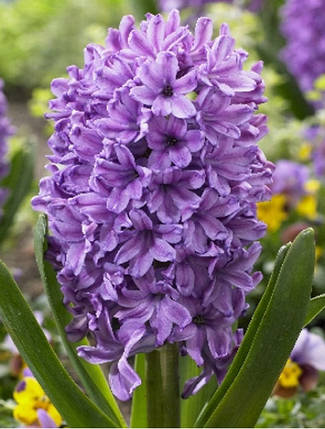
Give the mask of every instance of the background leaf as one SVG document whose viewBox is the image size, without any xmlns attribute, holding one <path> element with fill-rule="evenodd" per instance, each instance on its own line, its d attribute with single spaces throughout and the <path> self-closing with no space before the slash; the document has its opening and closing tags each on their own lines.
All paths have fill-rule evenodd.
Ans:
<svg viewBox="0 0 325 429">
<path fill-rule="evenodd" d="M 135 370 L 138 374 L 142 381 L 141 385 L 136 389 L 133 395 L 132 402 L 130 425 L 133 428 L 144 428 L 148 427 L 147 405 L 146 374 L 146 360 L 145 355 L 141 353 L 136 355 L 135 360 Z"/>
<path fill-rule="evenodd" d="M 305 320 L 305 326 L 309 324 L 325 307 L 325 294 L 322 294 L 311 299 L 308 306 L 307 313 Z"/>
<path fill-rule="evenodd" d="M 1 183 L 1 188 L 7 189 L 9 193 L 8 197 L 3 207 L 3 213 L 0 224 L 0 243 L 4 241 L 14 220 L 17 210 L 29 191 L 33 180 L 34 156 L 32 150 L 28 150 L 23 148 L 15 152 L 10 162 L 10 171 L 7 177 L 4 178 Z"/>
</svg>

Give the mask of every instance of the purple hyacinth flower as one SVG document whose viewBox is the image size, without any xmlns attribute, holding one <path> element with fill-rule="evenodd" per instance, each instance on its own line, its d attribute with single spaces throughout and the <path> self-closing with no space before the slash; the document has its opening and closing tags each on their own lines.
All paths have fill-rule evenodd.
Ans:
<svg viewBox="0 0 325 429">
<path fill-rule="evenodd" d="M 205 180 L 205 174 L 203 170 L 181 170 L 175 167 L 171 167 L 154 175 L 150 188 L 152 192 L 148 202 L 148 206 L 151 213 L 156 213 L 159 220 L 165 224 L 174 223 L 178 223 L 182 217 L 183 221 L 190 216 L 200 204 L 200 198 L 194 191 L 200 188 Z"/>
<path fill-rule="evenodd" d="M 191 322 L 191 316 L 188 310 L 177 301 L 179 298 L 179 293 L 165 280 L 156 281 L 153 269 L 143 277 L 135 281 L 139 290 L 130 290 L 126 288 L 122 289 L 119 301 L 126 308 L 116 313 L 115 316 L 121 323 L 125 320 L 144 323 L 149 322 L 152 328 L 156 330 L 157 334 L 157 346 L 162 345 L 172 332 L 173 325 L 183 328 Z"/>
<path fill-rule="evenodd" d="M 116 158 L 116 163 L 102 158 L 97 159 L 92 175 L 91 181 L 93 181 L 93 189 L 99 193 L 109 191 L 106 204 L 108 210 L 118 214 L 125 210 L 131 199 L 140 200 L 142 196 L 143 188 L 147 187 L 151 181 L 151 170 L 145 167 L 137 166 L 134 157 L 128 148 L 124 146 L 115 145 L 114 147 Z"/>
<path fill-rule="evenodd" d="M 144 276 L 148 271 L 152 265 L 154 260 L 162 262 L 172 261 L 175 257 L 175 250 L 171 244 L 178 243 L 181 239 L 182 229 L 180 225 L 170 224 L 154 226 L 152 220 L 141 210 L 134 209 L 129 214 L 134 230 L 133 232 L 126 231 L 121 238 L 124 242 L 115 257 L 115 263 L 122 264 L 126 262 L 130 263 L 129 272 L 136 278 Z"/>
<path fill-rule="evenodd" d="M 96 124 L 104 137 L 113 138 L 118 134 L 119 136 L 116 140 L 120 143 L 128 143 L 133 141 L 137 142 L 139 140 L 147 133 L 148 125 L 148 120 L 150 117 L 150 110 L 145 108 L 140 104 L 130 97 L 128 88 L 123 88 L 115 93 L 116 99 L 108 107 L 109 116 L 104 119 L 99 119 Z"/>
<path fill-rule="evenodd" d="M 167 343 L 177 343 L 181 352 L 192 356 L 202 368 L 202 374 L 185 384 L 185 396 L 197 392 L 213 374 L 221 381 L 242 337 L 241 330 L 233 332 L 232 325 L 247 308 L 245 297 L 257 284 L 262 275 L 252 272 L 261 247 L 255 242 L 264 234 L 265 226 L 256 219 L 256 203 L 270 198 L 273 165 L 267 161 L 257 143 L 267 132 L 265 115 L 256 114 L 259 104 L 265 102 L 261 62 L 245 70 L 246 52 L 236 49 L 227 25 L 222 25 L 218 38 L 212 41 L 213 27 L 209 18 L 199 18 L 193 35 L 188 27 L 181 25 L 179 12 L 174 10 L 165 18 L 148 14 L 137 30 L 133 16 L 124 17 L 118 29 L 109 29 L 105 47 L 92 45 L 85 49 L 85 66 L 80 69 L 74 66 L 68 68 L 69 78 L 53 80 L 52 90 L 57 99 L 50 101 L 51 113 L 46 116 L 55 121 L 54 132 L 48 142 L 52 151 L 47 168 L 50 175 L 41 180 L 39 195 L 32 200 L 33 208 L 48 215 L 50 233 L 47 257 L 56 269 L 65 305 L 73 317 L 66 329 L 70 341 L 78 341 L 87 334 L 93 337 L 93 345 L 78 348 L 80 356 L 92 363 L 110 362 L 109 382 L 115 395 L 122 400 L 128 400 L 141 381 L 129 359 L 138 353 L 147 353 Z"/>
<path fill-rule="evenodd" d="M 172 116 L 166 119 L 163 117 L 155 117 L 149 124 L 148 145 L 152 150 L 148 164 L 152 169 L 166 168 L 170 167 L 172 163 L 181 168 L 187 167 L 190 163 L 192 159 L 192 153 L 198 152 L 202 147 L 204 143 L 204 140 L 200 130 L 188 130 L 187 125 L 185 120 L 179 119 Z"/>
<path fill-rule="evenodd" d="M 160 115 L 164 116 L 172 114 L 177 118 L 188 118 L 193 117 L 196 113 L 194 105 L 186 95 L 191 93 L 197 87 L 196 72 L 197 71 L 193 70 L 177 79 L 177 74 L 179 71 L 179 67 L 176 55 L 170 52 L 162 52 L 158 54 L 156 61 L 149 64 L 144 62 L 139 71 L 139 78 L 142 85 L 132 88 L 130 94 L 137 100 L 145 105 L 151 106 L 151 109 L 154 115 Z"/>
</svg>

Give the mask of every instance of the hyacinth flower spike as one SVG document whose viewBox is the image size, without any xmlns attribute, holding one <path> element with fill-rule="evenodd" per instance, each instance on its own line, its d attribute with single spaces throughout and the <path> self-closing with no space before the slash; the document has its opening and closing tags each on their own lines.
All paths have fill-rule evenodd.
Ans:
<svg viewBox="0 0 325 429">
<path fill-rule="evenodd" d="M 68 79 L 54 79 L 51 87 L 56 98 L 50 102 L 51 113 L 46 116 L 54 121 L 54 133 L 50 138 L 49 175 L 41 179 L 39 195 L 32 199 L 33 208 L 42 213 L 36 229 L 36 249 L 37 261 L 63 341 L 91 400 L 81 392 L 59 364 L 4 266 L 0 263 L 0 317 L 10 329 L 28 364 L 70 427 L 92 420 L 100 427 L 124 426 L 107 385 L 104 399 L 94 380 L 102 381 L 97 364 L 110 364 L 107 379 L 114 395 L 124 402 L 133 397 L 135 406 L 146 388 L 148 417 L 143 426 L 180 427 L 178 371 L 183 355 L 193 360 L 199 369 L 186 377 L 182 397 L 187 398 L 198 392 L 213 378 L 223 385 L 228 368 L 240 347 L 244 332 L 236 327 L 237 319 L 247 310 L 246 295 L 261 281 L 261 274 L 253 270 L 261 249 L 259 242 L 267 227 L 257 217 L 257 204 L 270 198 L 274 165 L 266 159 L 258 144 L 267 131 L 265 115 L 257 113 L 260 104 L 265 102 L 261 61 L 246 69 L 247 54 L 236 47 L 227 25 L 223 24 L 216 39 L 212 39 L 212 22 L 207 18 L 199 18 L 194 33 L 180 23 L 179 11 L 174 10 L 165 18 L 149 14 L 137 29 L 132 16 L 123 17 L 118 30 L 110 29 L 104 46 L 90 45 L 86 47 L 84 68 L 68 67 Z M 313 234 L 311 230 L 301 233 L 284 259 L 278 281 L 271 281 L 274 292 L 268 306 L 262 304 L 263 322 L 253 334 L 248 349 L 253 356 L 252 365 L 243 365 L 244 380 L 235 376 L 239 396 L 248 370 L 255 368 L 260 374 L 262 361 L 259 351 L 268 334 L 270 353 L 274 358 L 251 420 L 256 418 L 303 324 L 313 269 Z M 272 355 L 282 322 L 291 327 L 281 347 L 280 357 Z M 214 411 L 220 408 L 213 397 L 203 424 L 215 425 Z M 238 410 L 233 415 L 245 421 L 245 401 L 238 400 L 230 404 Z M 20 337 L 22 323 L 34 331 L 33 338 Z M 35 339 L 50 368 L 45 367 L 42 359 L 35 359 Z M 155 368 L 149 375 L 138 364 L 144 353 L 147 368 Z M 67 387 L 59 393 L 57 371 Z M 289 310 L 295 310 L 295 317 L 285 311 L 289 298 L 292 302 Z M 282 292 L 283 284 L 289 285 L 287 295 Z M 224 403 L 221 409 L 223 415 L 230 403 Z M 162 408 L 162 413 L 155 412 L 155 406 Z M 295 261 L 298 270 L 290 269 Z M 249 376 L 250 386 L 256 380 Z M 248 399 L 257 403 L 253 394 Z"/>
<path fill-rule="evenodd" d="M 259 104 L 265 102 L 260 64 L 247 71 L 243 67 L 246 57 L 242 51 L 236 50 L 227 25 L 222 25 L 217 40 L 212 41 L 212 22 L 206 18 L 199 18 L 194 35 L 180 24 L 178 11 L 173 10 L 166 19 L 148 14 L 138 31 L 130 17 L 124 18 L 118 32 L 110 30 L 105 47 L 93 45 L 86 48 L 84 69 L 69 68 L 70 78 L 53 81 L 52 86 L 57 99 L 51 102 L 53 112 L 47 116 L 55 121 L 55 131 L 49 142 L 53 154 L 50 158 L 51 177 L 42 179 L 40 195 L 33 199 L 33 207 L 48 214 L 51 234 L 49 254 L 57 267 L 65 302 L 74 317 L 67 330 L 72 340 L 90 333 L 97 339 L 94 347 L 79 347 L 79 355 L 92 362 L 113 362 L 110 378 L 113 392 L 119 399 L 128 400 L 140 382 L 128 365 L 128 358 L 144 349 L 148 351 L 167 343 L 178 345 L 202 367 L 222 381 L 226 365 L 237 346 L 242 333 L 232 333 L 232 325 L 245 309 L 245 294 L 259 282 L 260 274 L 250 272 L 261 248 L 255 241 L 263 236 L 266 227 L 256 219 L 256 203 L 269 199 L 273 165 L 265 159 L 257 144 L 265 126 L 262 115 L 256 113 Z M 203 385 L 199 376 L 186 391 L 197 391 L 196 384 Z M 132 132 L 122 130 L 129 117 L 132 124 Z M 125 71 L 116 77 L 116 67 Z M 224 159 L 218 165 L 219 153 Z M 87 86 L 87 99 L 83 94 Z M 131 100 L 129 111 L 125 110 Z"/>
</svg>

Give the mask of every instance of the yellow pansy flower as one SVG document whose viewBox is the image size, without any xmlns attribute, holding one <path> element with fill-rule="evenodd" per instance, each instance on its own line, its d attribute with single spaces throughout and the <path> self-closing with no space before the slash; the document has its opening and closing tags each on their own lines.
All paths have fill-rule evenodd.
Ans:
<svg viewBox="0 0 325 429">
<path fill-rule="evenodd" d="M 315 193 L 318 191 L 321 185 L 319 181 L 315 179 L 311 179 L 306 182 L 304 187 L 307 192 L 310 193 L 314 194 Z"/>
<path fill-rule="evenodd" d="M 257 213 L 258 219 L 266 223 L 270 232 L 274 232 L 279 229 L 282 223 L 287 217 L 287 213 L 285 209 L 286 201 L 286 197 L 282 194 L 274 195 L 270 201 L 261 202 L 257 204 Z"/>
<path fill-rule="evenodd" d="M 57 410 L 51 402 L 38 382 L 33 376 L 25 376 L 22 381 L 19 382 L 14 392 L 13 396 L 17 404 L 13 412 L 14 418 L 19 421 L 27 425 L 35 425 L 41 428 L 40 416 L 38 413 L 42 410 L 43 415 L 50 417 L 58 428 L 62 423 L 62 418 Z"/>
<path fill-rule="evenodd" d="M 315 219 L 317 215 L 317 201 L 315 196 L 313 195 L 308 195 L 304 197 L 303 197 L 297 205 L 296 208 L 297 212 L 301 215 L 306 217 L 310 219 Z"/>
<path fill-rule="evenodd" d="M 57 410 L 52 403 L 50 403 L 48 408 L 47 411 L 48 414 L 52 419 L 58 427 L 61 426 L 62 422 L 62 418 L 58 411 Z"/>
<path fill-rule="evenodd" d="M 307 143 L 303 143 L 299 149 L 298 156 L 301 161 L 307 161 L 309 160 L 311 156 L 312 148 L 311 144 Z"/>
<path fill-rule="evenodd" d="M 285 388 L 289 388 L 296 387 L 299 385 L 299 378 L 302 374 L 302 370 L 298 364 L 294 362 L 289 358 L 282 372 L 281 373 L 278 381 L 281 386 Z"/>
<path fill-rule="evenodd" d="M 35 378 L 31 377 L 24 377 L 22 381 L 18 383 L 14 392 L 13 396 L 15 400 L 18 404 L 25 403 L 30 403 L 40 401 L 41 398 L 45 397 L 45 392 Z"/>
<path fill-rule="evenodd" d="M 13 415 L 16 420 L 26 425 L 31 425 L 36 422 L 38 417 L 36 409 L 33 408 L 33 404 L 29 403 L 20 403 L 22 404 L 17 404 L 13 411 Z"/>
<path fill-rule="evenodd" d="M 322 254 L 323 252 L 323 250 L 321 246 L 317 246 L 316 244 L 315 251 L 315 258 L 317 262 L 318 260 Z"/>
</svg>

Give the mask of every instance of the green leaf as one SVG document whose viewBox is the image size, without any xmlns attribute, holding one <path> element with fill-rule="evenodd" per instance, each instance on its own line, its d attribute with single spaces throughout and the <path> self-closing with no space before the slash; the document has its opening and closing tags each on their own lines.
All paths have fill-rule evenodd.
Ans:
<svg viewBox="0 0 325 429">
<path fill-rule="evenodd" d="M 10 171 L 7 177 L 4 178 L 1 183 L 1 188 L 8 189 L 9 195 L 3 207 L 3 213 L 0 224 L 0 243 L 4 241 L 13 222 L 16 213 L 20 205 L 28 193 L 30 189 L 33 178 L 34 158 L 32 151 L 28 150 L 22 148 L 14 154 L 10 162 Z"/>
<path fill-rule="evenodd" d="M 216 391 L 217 387 L 217 382 L 215 377 L 212 377 L 208 383 L 200 389 L 198 393 L 186 399 L 181 399 L 181 427 L 186 428 L 194 427 L 193 426 L 199 414 L 203 407 L 212 396 L 212 394 Z M 180 358 L 180 383 L 181 389 L 183 389 L 184 383 L 191 378 L 197 376 L 201 373 L 202 369 L 198 367 L 194 361 L 187 355 Z"/>
<path fill-rule="evenodd" d="M 76 343 L 72 343 L 68 341 L 65 331 L 65 326 L 71 321 L 71 315 L 66 309 L 63 303 L 63 296 L 56 278 L 56 274 L 50 263 L 43 258 L 47 247 L 46 237 L 47 229 L 47 223 L 46 216 L 42 214 L 39 217 L 34 233 L 34 242 L 36 262 L 42 279 L 59 333 L 68 355 L 87 393 L 90 397 L 110 418 L 116 422 L 118 426 L 126 427 L 126 424 L 110 390 L 105 377 L 99 365 L 90 364 L 83 359 L 79 358 L 76 352 L 76 347 L 80 345 L 84 345 L 88 343 L 86 339 Z"/>
<path fill-rule="evenodd" d="M 323 294 L 318 296 L 311 299 L 308 306 L 307 313 L 305 320 L 305 326 L 309 324 L 325 307 L 325 294 Z"/>
<path fill-rule="evenodd" d="M 141 378 L 142 382 L 140 386 L 136 389 L 133 395 L 132 402 L 131 416 L 130 423 L 131 428 L 144 428 L 148 427 L 147 406 L 147 401 L 146 378 L 146 360 L 144 354 L 137 354 L 135 358 L 135 370 Z"/>
<path fill-rule="evenodd" d="M 265 312 L 274 291 L 274 288 L 285 257 L 291 245 L 291 242 L 281 247 L 277 255 L 273 271 L 263 296 L 257 308 L 254 313 L 240 347 L 230 367 L 224 380 L 221 385 L 216 391 L 210 401 L 202 411 L 196 423 L 196 427 L 202 427 L 206 422 L 208 418 L 215 409 L 226 393 L 226 392 L 238 374 L 246 358 Z"/>
<path fill-rule="evenodd" d="M 215 410 L 206 423 L 204 427 L 253 427 L 266 403 L 304 324 L 309 300 L 314 269 L 315 255 L 314 232 L 309 228 L 299 234 L 288 251 L 282 266 L 271 298 L 246 358 L 238 374 Z"/>
<path fill-rule="evenodd" d="M 27 303 L 5 265 L 0 260 L 0 317 L 24 360 L 66 422 L 71 427 L 116 427 L 113 421 L 85 396 L 69 375 L 53 351 Z"/>
</svg>

